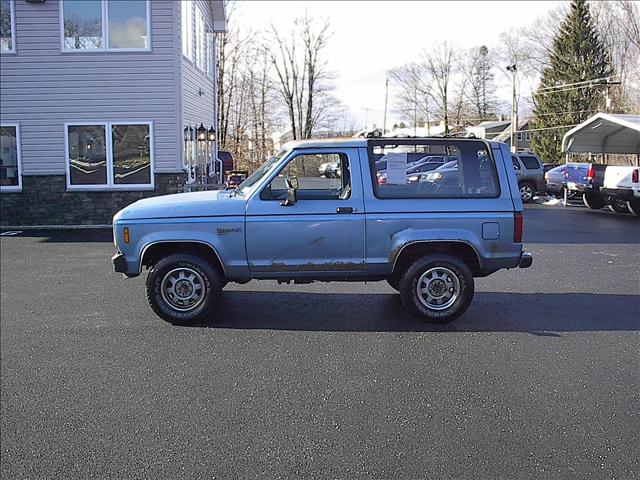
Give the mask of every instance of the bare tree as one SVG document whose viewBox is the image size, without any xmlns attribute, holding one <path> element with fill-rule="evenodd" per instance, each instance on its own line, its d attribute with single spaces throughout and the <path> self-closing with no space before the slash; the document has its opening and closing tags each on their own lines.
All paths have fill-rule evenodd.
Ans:
<svg viewBox="0 0 640 480">
<path fill-rule="evenodd" d="M 450 90 L 450 84 L 454 70 L 454 63 L 457 59 L 457 52 L 448 42 L 444 41 L 432 52 L 423 52 L 424 62 L 432 80 L 433 89 L 431 95 L 437 107 L 441 110 L 444 123 L 444 134 L 449 135 L 449 112 Z"/>
<path fill-rule="evenodd" d="M 472 106 L 473 114 L 478 120 L 482 121 L 494 116 L 497 103 L 495 96 L 495 89 L 493 69 L 494 65 L 494 57 L 486 46 L 483 45 L 478 48 L 473 48 L 467 53 L 466 74 L 469 79 L 469 89 L 468 98 Z"/>
<path fill-rule="evenodd" d="M 324 55 L 329 37 L 329 21 L 325 20 L 321 23 L 317 23 L 307 15 L 294 21 L 294 29 L 283 36 L 275 26 L 271 26 L 271 35 L 273 42 L 271 58 L 277 78 L 276 87 L 285 106 L 293 139 L 311 137 L 314 131 L 325 119 L 336 102 L 331 93 L 332 88 L 331 77 L 326 68 L 327 64 Z"/>
<path fill-rule="evenodd" d="M 431 94 L 432 89 L 429 75 L 425 63 L 410 63 L 390 69 L 387 73 L 391 83 L 396 92 L 394 102 L 395 106 L 394 110 L 403 118 L 410 119 L 410 124 L 415 127 L 426 123 L 428 130 L 431 124 L 432 116 L 431 112 L 433 108 Z"/>
</svg>

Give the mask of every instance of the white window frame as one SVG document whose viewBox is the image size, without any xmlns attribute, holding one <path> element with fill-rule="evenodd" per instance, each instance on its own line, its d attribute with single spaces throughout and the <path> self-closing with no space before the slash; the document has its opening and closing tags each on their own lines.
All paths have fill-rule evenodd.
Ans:
<svg viewBox="0 0 640 480">
<path fill-rule="evenodd" d="M 16 122 L 9 122 L 1 121 L 0 126 L 5 127 L 15 127 L 16 131 L 17 166 L 18 174 L 18 185 L 6 186 L 0 186 L 0 192 L 4 193 L 17 192 L 22 192 L 22 163 L 21 144 L 21 140 L 20 123 Z"/>
<path fill-rule="evenodd" d="M 195 5 L 193 0 L 181 0 L 181 18 L 182 44 L 182 56 L 195 64 L 195 16 L 194 9 Z M 184 7 L 190 11 L 190 17 L 187 23 L 187 19 L 182 17 L 183 12 L 182 7 L 184 5 L 189 5 L 189 7 Z M 184 48 L 185 43 L 188 45 L 188 52 L 185 53 Z M 185 36 L 187 37 L 187 42 L 185 42 Z M 191 42 L 188 42 L 189 38 Z"/>
<path fill-rule="evenodd" d="M 11 46 L 12 46 L 11 50 L 0 51 L 0 54 L 4 55 L 17 54 L 16 39 L 16 35 L 15 12 L 15 0 L 9 0 L 9 7 L 11 19 L 10 23 L 11 35 Z M 10 123 L 6 125 L 11 126 Z"/>
<path fill-rule="evenodd" d="M 155 141 L 153 121 L 123 120 L 115 120 L 111 121 L 98 121 L 64 122 L 65 159 L 66 179 L 66 187 L 68 191 L 99 191 L 114 190 L 137 191 L 153 191 L 155 188 L 155 156 L 154 145 Z M 113 165 L 112 125 L 148 125 L 149 129 L 150 163 L 150 184 L 114 184 Z M 70 126 L 103 126 L 105 129 L 105 150 L 107 174 L 107 184 L 101 185 L 71 185 L 69 150 L 69 133 L 68 131 Z"/>
<path fill-rule="evenodd" d="M 90 49 L 65 49 L 64 21 L 64 0 L 60 0 L 59 5 L 60 48 L 62 53 L 84 53 L 107 52 L 152 52 L 151 14 L 150 9 L 150 0 L 145 0 L 146 8 L 147 48 L 113 48 L 109 47 L 108 23 L 108 0 L 101 0 L 102 30 L 102 47 Z"/>
</svg>

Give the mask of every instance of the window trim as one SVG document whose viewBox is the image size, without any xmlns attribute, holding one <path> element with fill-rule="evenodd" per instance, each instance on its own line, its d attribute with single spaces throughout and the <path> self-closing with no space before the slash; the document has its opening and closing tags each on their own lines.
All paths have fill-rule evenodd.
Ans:
<svg viewBox="0 0 640 480">
<path fill-rule="evenodd" d="M 21 140 L 20 122 L 5 122 L 3 121 L 0 126 L 5 127 L 15 127 L 16 131 L 17 168 L 18 172 L 18 185 L 4 186 L 0 186 L 0 193 L 17 193 L 22 192 L 22 163 Z"/>
<path fill-rule="evenodd" d="M 181 44 L 182 56 L 190 62 L 195 65 L 195 50 L 194 46 L 195 42 L 195 21 L 194 4 L 193 0 L 181 0 L 180 3 L 181 11 L 180 9 L 181 30 L 180 28 L 181 36 Z M 191 56 L 185 54 L 184 49 L 184 37 L 182 34 L 182 30 L 183 26 L 188 24 L 183 20 L 185 20 L 182 15 L 182 5 L 190 5 L 189 9 L 191 14 L 189 25 L 187 28 L 187 35 L 191 31 L 191 42 L 190 50 Z"/>
<path fill-rule="evenodd" d="M 147 48 L 113 48 L 109 47 L 108 23 L 108 0 L 101 0 L 102 36 L 102 47 L 89 49 L 65 49 L 64 21 L 64 0 L 59 0 L 59 17 L 60 45 L 61 53 L 69 53 L 73 54 L 82 53 L 103 53 L 107 52 L 111 53 L 118 52 L 124 53 L 131 52 L 152 52 L 152 40 L 151 21 L 150 0 L 145 0 L 146 10 L 147 44 Z"/>
<path fill-rule="evenodd" d="M 366 150 L 367 156 L 366 160 L 368 165 L 372 191 L 374 198 L 382 201 L 405 200 L 432 201 L 435 200 L 483 200 L 500 198 L 502 194 L 502 189 L 496 161 L 493 151 L 489 142 L 481 139 L 469 138 L 457 138 L 435 137 L 422 139 L 410 138 L 393 138 L 371 139 L 367 140 Z M 471 196 L 473 195 L 415 197 L 405 196 L 378 196 L 375 163 L 373 159 L 373 146 L 398 145 L 420 145 L 428 142 L 433 143 L 441 142 L 445 143 L 464 142 L 474 142 L 483 144 L 486 148 L 488 156 L 492 163 L 492 175 L 496 189 L 495 195 L 487 196 Z"/>
<path fill-rule="evenodd" d="M 183 38 L 181 40 L 182 57 L 185 59 L 201 73 L 211 80 L 215 75 L 215 61 L 213 56 L 216 47 L 215 38 L 215 32 L 213 26 L 201 6 L 193 0 L 181 0 L 180 4 L 186 3 L 190 4 L 191 19 L 188 23 L 191 34 L 191 56 L 186 55 L 182 44 Z M 198 63 L 197 19 L 197 15 L 196 11 L 199 11 L 202 16 L 203 22 L 203 29 L 202 33 L 203 39 L 203 69 Z M 186 23 L 180 10 L 181 20 L 181 28 L 180 30 L 182 38 L 182 28 Z M 211 35 L 210 46 L 208 36 Z"/>
<path fill-rule="evenodd" d="M 151 191 L 155 190 L 155 167 L 154 128 L 153 121 L 125 120 L 113 120 L 111 121 L 92 121 L 64 122 L 64 128 L 66 185 L 67 191 L 111 191 L 115 190 L 136 191 Z M 149 125 L 150 163 L 150 184 L 115 184 L 113 178 L 113 160 L 112 125 Z M 69 146 L 69 134 L 68 130 L 70 126 L 104 126 L 105 130 L 105 151 L 107 166 L 107 184 L 101 185 L 75 185 L 71 184 L 70 171 Z"/>
<path fill-rule="evenodd" d="M 16 30 L 15 15 L 15 0 L 9 0 L 10 21 L 11 39 L 11 49 L 4 51 L 0 50 L 1 55 L 13 55 L 17 54 Z M 6 125 L 11 126 L 10 123 Z"/>
</svg>

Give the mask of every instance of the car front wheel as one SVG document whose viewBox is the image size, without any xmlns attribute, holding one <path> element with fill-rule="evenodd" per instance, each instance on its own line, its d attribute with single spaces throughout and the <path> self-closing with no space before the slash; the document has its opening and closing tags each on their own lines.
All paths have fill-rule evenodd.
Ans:
<svg viewBox="0 0 640 480">
<path fill-rule="evenodd" d="M 183 325 L 206 322 L 213 310 L 220 296 L 224 280 L 219 272 L 206 260 L 198 256 L 182 254 L 174 254 L 161 259 L 149 272 L 146 283 L 146 293 L 149 304 L 156 314 L 169 323 Z"/>
<path fill-rule="evenodd" d="M 593 209 L 602 209 L 605 205 L 604 199 L 600 195 L 591 193 L 585 193 L 583 196 L 583 202 L 588 208 Z"/>
<path fill-rule="evenodd" d="M 402 302 L 409 311 L 418 317 L 430 323 L 447 323 L 462 315 L 467 309 L 474 295 L 474 282 L 472 273 L 464 262 L 454 256 L 444 255 L 429 255 L 418 260 L 405 271 L 400 280 L 399 289 Z"/>
</svg>

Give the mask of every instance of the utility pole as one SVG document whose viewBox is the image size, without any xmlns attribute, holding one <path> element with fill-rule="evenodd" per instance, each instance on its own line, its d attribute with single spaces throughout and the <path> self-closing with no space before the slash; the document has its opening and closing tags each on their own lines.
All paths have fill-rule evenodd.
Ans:
<svg viewBox="0 0 640 480">
<path fill-rule="evenodd" d="M 370 109 L 370 107 L 360 107 L 365 111 L 364 124 L 364 129 L 368 128 L 367 127 L 368 121 L 368 113 Z"/>
<path fill-rule="evenodd" d="M 517 68 L 516 64 L 514 64 L 506 67 L 507 71 L 512 72 L 512 101 L 511 124 L 511 137 L 510 148 L 513 153 L 517 152 L 517 139 L 518 117 L 518 113 L 516 91 L 516 78 Z"/>
<path fill-rule="evenodd" d="M 388 101 L 388 91 L 389 81 L 387 77 L 385 84 L 385 94 L 384 111 L 383 120 L 382 135 L 385 136 L 386 132 L 387 107 Z"/>
</svg>

